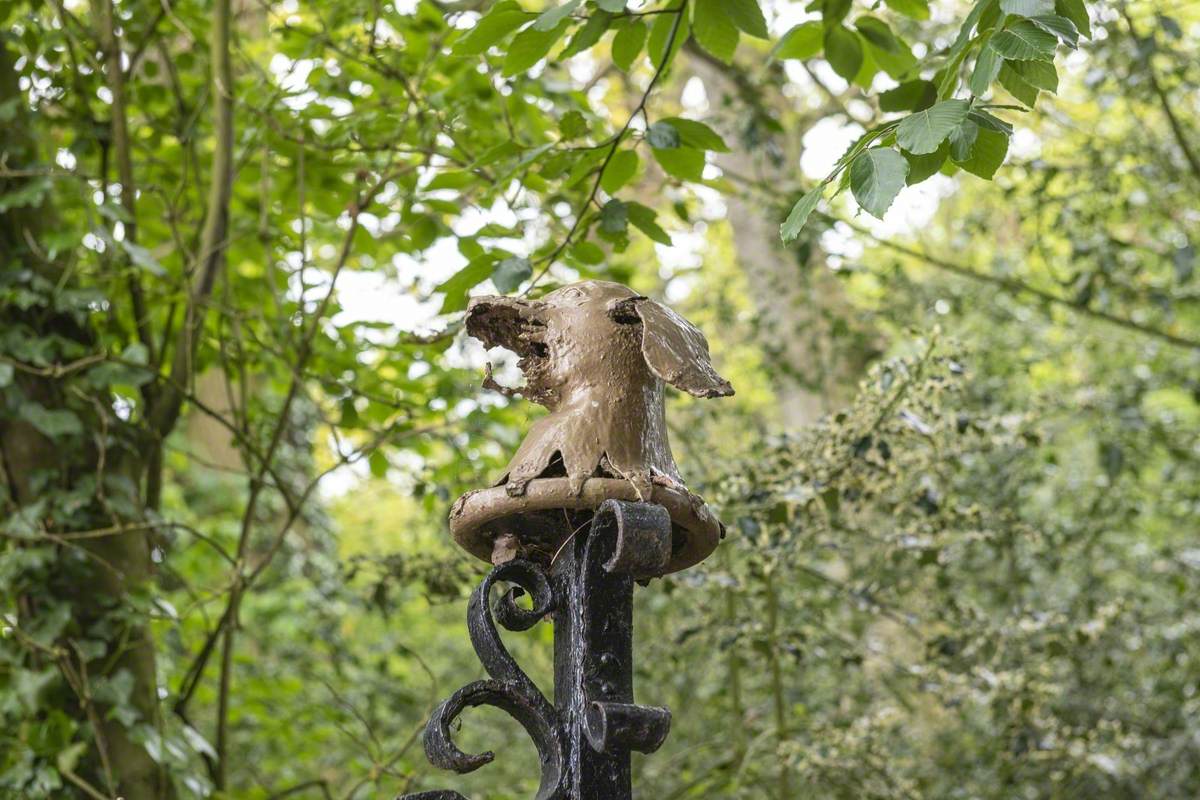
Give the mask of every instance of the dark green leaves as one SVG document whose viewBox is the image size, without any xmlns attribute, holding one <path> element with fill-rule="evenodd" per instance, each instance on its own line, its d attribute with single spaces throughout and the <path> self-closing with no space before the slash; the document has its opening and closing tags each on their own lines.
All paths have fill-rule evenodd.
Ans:
<svg viewBox="0 0 1200 800">
<path fill-rule="evenodd" d="M 1005 159 L 1008 149 L 1009 137 L 1003 133 L 984 128 L 977 128 L 969 156 L 965 159 L 956 161 L 963 169 L 984 179 L 991 180 Z"/>
<path fill-rule="evenodd" d="M 616 199 L 611 199 L 602 207 L 599 217 L 600 230 L 609 234 L 623 234 L 626 230 L 629 218 L 628 204 Z"/>
<path fill-rule="evenodd" d="M 985 45 L 978 56 L 968 84 L 969 88 L 973 95 L 978 96 L 984 95 L 998 75 L 1004 62 L 998 52 L 990 46 Z"/>
<path fill-rule="evenodd" d="M 646 140 L 654 149 L 673 149 L 680 146 L 681 138 L 679 130 L 669 122 L 659 121 L 649 126 L 646 132 Z"/>
<path fill-rule="evenodd" d="M 880 110 L 887 112 L 923 110 L 933 105 L 937 99 L 937 87 L 932 82 L 925 80 L 915 80 L 902 83 L 895 88 L 884 92 L 879 95 Z"/>
<path fill-rule="evenodd" d="M 1053 58 L 1058 41 L 1056 36 L 1029 20 L 1021 20 L 1008 29 L 996 33 L 991 40 L 991 47 L 1004 58 L 1016 60 L 1047 60 Z"/>
<path fill-rule="evenodd" d="M 903 156 L 891 148 L 878 147 L 869 149 L 862 153 L 852 162 L 849 175 L 851 190 L 860 206 L 877 218 L 882 218 L 905 183 L 909 167 Z"/>
<path fill-rule="evenodd" d="M 840 76 L 851 82 L 862 66 L 863 60 L 863 48 L 858 36 L 853 32 L 839 24 L 827 29 L 824 42 L 825 48 L 825 56 L 833 70 Z"/>
<path fill-rule="evenodd" d="M 498 262 L 491 276 L 492 281 L 498 291 L 505 294 L 515 291 L 523 282 L 532 276 L 532 266 L 528 258 L 522 257 L 511 257 Z"/>
<path fill-rule="evenodd" d="M 903 120 L 896 129 L 897 143 L 906 150 L 917 155 L 933 153 L 938 147 L 961 123 L 966 117 L 969 107 L 966 100 L 948 100 L 937 104 L 923 111 L 916 112 Z"/>
<path fill-rule="evenodd" d="M 671 240 L 669 234 L 656 223 L 656 211 L 642 204 L 635 202 L 629 202 L 627 206 L 628 221 L 653 241 L 670 246 Z"/>
</svg>

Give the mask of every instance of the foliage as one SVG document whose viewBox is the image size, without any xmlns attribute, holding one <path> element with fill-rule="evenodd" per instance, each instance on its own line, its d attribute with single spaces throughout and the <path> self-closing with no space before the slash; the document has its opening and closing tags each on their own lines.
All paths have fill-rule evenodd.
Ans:
<svg viewBox="0 0 1200 800">
<path fill-rule="evenodd" d="M 444 540 L 444 512 L 455 495 L 491 481 L 527 426 L 529 409 L 477 386 L 485 355 L 458 332 L 471 293 L 538 293 L 580 276 L 621 280 L 689 307 L 740 395 L 717 409 L 675 400 L 673 437 L 684 471 L 721 506 L 732 536 L 711 563 L 640 593 L 639 693 L 677 709 L 667 749 L 638 763 L 640 791 L 671 797 L 964 797 L 1191 796 L 1197 793 L 1195 562 L 1198 410 L 1195 245 L 1196 16 L 1139 3 L 1089 13 L 1080 0 L 984 0 L 967 4 L 655 0 L 350 3 L 98 0 L 0 8 L 0 322 L 0 798 L 372 797 L 448 784 L 424 764 L 417 732 L 436 698 L 479 671 L 461 629 L 463 598 L 483 570 Z M 760 271 L 789 288 L 814 282 L 816 254 L 833 250 L 838 296 L 814 292 L 782 338 L 822 339 L 838 361 L 885 351 L 849 407 L 808 430 L 779 433 L 786 378 L 805 372 L 766 324 Z M 843 190 L 874 217 L 904 206 L 905 185 L 956 187 L 921 237 L 881 238 L 847 214 Z M 457 787 L 490 798 L 530 796 L 534 755 L 518 743 Z M 849 121 L 833 171 L 813 186 L 796 167 L 802 135 L 825 120 Z M 794 243 L 772 267 L 730 240 L 762 219 Z M 462 745 L 485 750 L 512 738 L 509 720 L 469 716 Z M 549 677 L 549 625 L 512 645 L 535 678 Z M 842 396 L 863 376 L 853 369 L 829 394 Z M 687 100 L 698 79 L 707 100 Z"/>
</svg>

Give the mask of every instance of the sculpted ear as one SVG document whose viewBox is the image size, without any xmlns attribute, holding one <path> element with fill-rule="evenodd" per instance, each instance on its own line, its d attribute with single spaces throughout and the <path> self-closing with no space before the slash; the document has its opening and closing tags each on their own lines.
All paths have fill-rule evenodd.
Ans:
<svg viewBox="0 0 1200 800">
<path fill-rule="evenodd" d="M 612 317 L 619 322 L 633 323 L 640 320 L 642 327 L 642 352 L 648 366 L 656 376 L 679 389 L 698 397 L 711 398 L 735 394 L 733 387 L 714 370 L 711 363 L 708 344 L 700 330 L 669 308 L 645 297 L 634 297 L 617 303 L 611 310 Z"/>
</svg>

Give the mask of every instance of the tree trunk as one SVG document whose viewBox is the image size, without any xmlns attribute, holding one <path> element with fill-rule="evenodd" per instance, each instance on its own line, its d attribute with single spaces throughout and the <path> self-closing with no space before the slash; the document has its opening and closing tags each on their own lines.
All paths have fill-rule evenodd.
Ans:
<svg viewBox="0 0 1200 800">
<path fill-rule="evenodd" d="M 29 664 L 55 662 L 75 698 L 63 704 L 97 732 L 90 755 L 64 778 L 125 800 L 153 800 L 172 796 L 167 776 L 130 733 L 135 726 L 159 727 L 155 650 L 144 617 L 129 606 L 130 595 L 143 593 L 151 577 L 149 532 L 142 524 L 141 469 L 131 429 L 112 412 L 112 397 L 106 388 L 93 388 L 84 366 L 63 370 L 29 363 L 22 353 L 8 352 L 7 339 L 2 357 L 15 370 L 11 382 L 0 390 L 4 401 L 0 415 L 0 492 L 5 518 L 24 511 L 35 517 L 39 535 L 29 546 L 52 546 L 55 557 L 42 585 L 27 585 L 17 603 L 21 628 L 41 625 L 52 610 L 66 604 L 72 615 L 55 642 L 58 652 L 30 651 Z M 98 355 L 88 310 L 63 311 L 52 302 L 70 285 L 62 264 L 46 256 L 47 249 L 39 244 L 41 233 L 53 229 L 51 207 L 37 202 L 8 209 L 0 220 L 0 267 L 6 284 L 48 287 L 36 303 L 0 307 L 0 328 L 27 341 L 46 341 L 53 362 L 78 364 Z M 0 195 L 28 187 L 40 165 L 36 130 L 16 81 L 13 52 L 0 41 L 0 105 L 19 96 L 16 114 L 0 128 L 0 147 L 6 167 L 20 176 L 0 178 Z M 130 725 L 109 716 L 110 705 L 91 698 L 92 691 L 107 679 L 124 682 L 123 672 L 133 679 L 124 712 L 136 711 L 138 719 Z M 79 430 L 54 431 L 44 416 L 83 422 Z M 74 641 L 103 642 L 103 654 L 75 648 Z M 93 538 L 69 536 L 84 531 L 98 531 Z"/>
</svg>

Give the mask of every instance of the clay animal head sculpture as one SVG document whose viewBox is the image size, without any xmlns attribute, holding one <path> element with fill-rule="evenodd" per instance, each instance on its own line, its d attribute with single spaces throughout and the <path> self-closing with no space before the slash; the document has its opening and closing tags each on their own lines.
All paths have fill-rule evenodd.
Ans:
<svg viewBox="0 0 1200 800">
<path fill-rule="evenodd" d="M 527 385 L 518 392 L 552 412 L 536 421 L 495 488 L 467 493 L 453 506 L 450 529 L 456 540 L 473 554 L 499 562 L 518 555 L 547 561 L 577 526 L 605 499 L 641 500 L 666 506 L 676 529 L 668 572 L 692 565 L 711 553 L 724 529 L 700 498 L 686 490 L 670 451 L 664 413 L 664 382 L 701 398 L 733 395 L 733 387 L 712 368 L 707 342 L 700 331 L 672 310 L 617 283 L 587 281 L 560 288 L 538 300 L 503 297 L 478 297 L 470 303 L 466 320 L 466 331 L 489 347 L 500 346 L 518 353 Z M 491 381 L 484 384 L 511 393 Z"/>
</svg>

